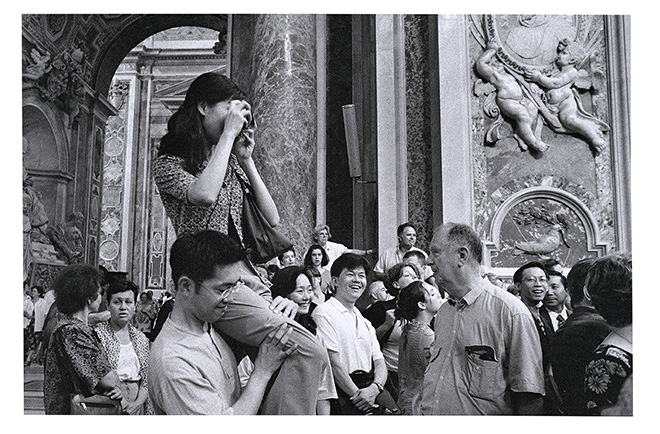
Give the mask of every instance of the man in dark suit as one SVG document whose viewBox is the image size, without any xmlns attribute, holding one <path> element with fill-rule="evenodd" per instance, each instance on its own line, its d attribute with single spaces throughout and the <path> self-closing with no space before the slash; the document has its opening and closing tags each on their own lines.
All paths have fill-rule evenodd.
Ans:
<svg viewBox="0 0 660 434">
<path fill-rule="evenodd" d="M 542 303 L 548 291 L 548 275 L 543 265 L 538 262 L 530 262 L 517 269 L 513 276 L 513 280 L 523 302 L 528 308 L 534 319 L 541 344 L 545 385 L 544 410 L 544 414 L 549 415 L 559 414 L 559 403 L 552 382 L 550 371 L 551 358 L 550 357 L 550 338 L 554 332 L 552 322 L 548 310 Z"/>
</svg>

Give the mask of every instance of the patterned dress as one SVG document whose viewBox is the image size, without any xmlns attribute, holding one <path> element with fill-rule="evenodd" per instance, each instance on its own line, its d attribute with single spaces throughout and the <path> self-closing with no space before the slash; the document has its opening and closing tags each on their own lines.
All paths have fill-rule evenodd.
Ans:
<svg viewBox="0 0 660 434">
<path fill-rule="evenodd" d="M 600 346 L 595 350 L 593 359 L 588 364 L 585 371 L 585 390 L 587 402 L 587 410 L 588 414 L 599 415 L 604 408 L 610 407 L 616 404 L 621 389 L 625 381 L 632 373 L 632 354 L 614 345 L 607 345 L 605 346 Z"/>
<path fill-rule="evenodd" d="M 196 232 L 206 229 L 211 229 L 231 235 L 234 229 L 237 233 L 240 242 L 242 239 L 242 228 L 243 190 L 238 175 L 248 184 L 247 177 L 233 154 L 230 157 L 222 188 L 215 203 L 211 207 L 192 205 L 187 199 L 187 191 L 196 179 L 196 176 L 185 170 L 185 163 L 183 158 L 165 154 L 158 157 L 154 163 L 153 174 L 167 215 L 170 219 L 177 235 L 187 232 Z M 233 225 L 228 224 L 232 221 Z"/>
<path fill-rule="evenodd" d="M 91 396 L 94 389 L 100 380 L 112 370 L 106 354 L 99 338 L 90 326 L 77 319 L 70 316 L 60 315 L 56 326 L 50 338 L 45 365 L 44 388 L 45 414 L 71 414 L 70 402 L 72 394 L 81 393 L 86 396 Z"/>
<path fill-rule="evenodd" d="M 144 334 L 133 326 L 129 324 L 129 337 L 139 361 L 139 385 L 148 388 L 148 370 L 150 342 Z M 101 322 L 94 327 L 95 332 L 97 333 L 107 354 L 108 360 L 112 369 L 116 370 L 119 364 L 119 360 L 121 351 L 120 344 L 109 322 Z M 144 414 L 153 414 L 149 399 L 146 400 L 144 410 Z"/>
</svg>

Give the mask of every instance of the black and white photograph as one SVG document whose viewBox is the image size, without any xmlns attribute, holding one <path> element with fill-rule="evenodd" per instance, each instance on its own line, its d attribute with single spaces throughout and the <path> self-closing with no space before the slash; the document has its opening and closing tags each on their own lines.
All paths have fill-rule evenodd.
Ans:
<svg viewBox="0 0 660 434">
<path fill-rule="evenodd" d="M 657 380 L 649 369 L 639 371 L 633 412 L 632 285 L 633 214 L 651 219 L 655 213 L 637 208 L 638 202 L 656 202 L 652 168 L 638 168 L 633 179 L 633 147 L 635 162 L 656 161 L 657 133 L 633 132 L 633 124 L 652 128 L 656 65 L 640 67 L 632 58 L 655 57 L 652 48 L 632 44 L 651 35 L 641 10 L 557 7 L 534 14 L 518 14 L 534 8 L 521 2 L 503 12 L 482 1 L 460 13 L 440 5 L 349 8 L 250 6 L 205 5 L 173 12 L 148 4 L 135 13 L 85 13 L 85 8 L 26 7 L 20 14 L 22 78 L 20 123 L 10 119 L 12 155 L 6 178 L 13 198 L 22 172 L 23 404 L 14 406 L 17 416 L 62 415 L 245 415 L 265 430 L 276 420 L 258 416 L 452 416 L 428 421 L 505 431 L 538 419 L 541 432 L 560 426 L 567 432 L 626 430 L 652 409 Z M 327 429 L 356 421 L 356 429 L 426 427 L 424 418 L 331 418 Z M 635 224 L 636 247 L 647 273 L 653 271 L 654 222 Z M 653 337 L 638 333 L 640 366 L 652 359 Z M 15 287 L 19 242 L 11 222 L 10 267 Z M 636 99 L 652 105 L 633 109 L 631 70 L 635 72 Z M 158 417 L 138 419 L 144 429 L 165 423 Z M 637 321 L 649 321 L 653 313 L 635 309 Z M 74 427 L 72 419 L 54 418 L 57 426 Z M 647 292 L 656 286 L 639 274 Z"/>
</svg>

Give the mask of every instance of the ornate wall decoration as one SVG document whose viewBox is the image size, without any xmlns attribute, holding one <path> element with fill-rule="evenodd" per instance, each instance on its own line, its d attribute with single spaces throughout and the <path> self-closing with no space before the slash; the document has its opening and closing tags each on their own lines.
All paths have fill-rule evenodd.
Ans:
<svg viewBox="0 0 660 434">
<path fill-rule="evenodd" d="M 540 15 L 487 15 L 483 19 L 473 16 L 471 22 L 472 34 L 484 50 L 474 64 L 478 78 L 474 85 L 474 94 L 483 99 L 483 111 L 490 120 L 483 139 L 487 145 L 494 145 L 502 138 L 514 137 L 522 151 L 530 150 L 539 153 L 546 152 L 553 143 L 542 137 L 544 126 L 557 134 L 569 134 L 580 138 L 588 144 L 596 155 L 601 153 L 608 144 L 603 133 L 610 131 L 607 123 L 587 110 L 594 102 L 592 96 L 602 89 L 604 72 L 598 68 L 597 52 L 603 39 L 602 20 L 594 16 Z"/>
<path fill-rule="evenodd" d="M 120 271 L 120 262 L 122 229 L 122 217 L 124 204 L 123 189 L 125 178 L 126 150 L 127 101 L 131 84 L 127 81 L 117 80 L 111 85 L 108 96 L 109 101 L 118 111 L 117 115 L 109 117 L 106 125 L 103 161 L 103 194 L 101 216 L 99 256 L 101 264 L 111 271 Z"/>
<path fill-rule="evenodd" d="M 503 202 L 494 215 L 491 225 L 492 242 L 487 244 L 490 254 L 491 267 L 499 268 L 516 268 L 530 261 L 553 258 L 569 267 L 582 258 L 601 256 L 607 253 L 609 246 L 601 241 L 596 220 L 588 208 L 580 199 L 560 189 L 544 187 L 534 187 L 519 191 Z"/>
</svg>

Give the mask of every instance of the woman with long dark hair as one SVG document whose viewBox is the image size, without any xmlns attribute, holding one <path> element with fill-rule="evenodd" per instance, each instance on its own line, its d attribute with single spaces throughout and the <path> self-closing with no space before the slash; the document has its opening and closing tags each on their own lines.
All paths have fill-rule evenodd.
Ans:
<svg viewBox="0 0 660 434">
<path fill-rule="evenodd" d="M 217 230 L 228 235 L 242 243 L 242 223 L 243 190 L 239 178 L 251 185 L 259 208 L 272 227 L 279 225 L 279 215 L 275 204 L 256 167 L 252 156 L 255 146 L 254 135 L 255 125 L 250 104 L 245 99 L 244 93 L 227 77 L 214 71 L 200 75 L 193 81 L 182 105 L 168 122 L 168 133 L 162 138 L 157 159 L 154 164 L 154 175 L 164 206 L 177 234 L 208 229 Z"/>
<path fill-rule="evenodd" d="M 316 336 L 316 324 L 310 315 L 316 306 L 313 300 L 312 277 L 304 267 L 294 266 L 290 266 L 280 270 L 273 276 L 271 289 L 273 295 L 285 297 L 299 305 L 295 320 Z M 321 385 L 319 389 L 319 394 L 317 406 L 317 414 L 327 415 L 330 414 L 330 399 L 336 399 L 337 395 L 331 368 L 328 366 L 323 373 Z"/>
<path fill-rule="evenodd" d="M 325 296 L 330 296 L 332 292 L 330 271 L 324 267 L 329 263 L 329 258 L 324 248 L 317 244 L 310 246 L 305 255 L 303 262 L 305 266 L 315 268 L 319 271 L 321 280 L 320 283 L 320 289 Z"/>
<path fill-rule="evenodd" d="M 162 138 L 158 156 L 154 164 L 154 177 L 167 214 L 178 236 L 186 232 L 208 236 L 213 231 L 224 234 L 244 248 L 242 219 L 244 190 L 249 184 L 258 208 L 271 226 L 278 226 L 280 219 L 276 206 L 257 169 L 253 158 L 255 125 L 251 106 L 245 99 L 244 93 L 227 77 L 216 72 L 201 74 L 192 82 L 182 105 L 168 122 L 168 133 Z M 217 330 L 242 344 L 256 349 L 268 334 L 286 322 L 295 330 L 289 341 L 299 347 L 285 362 L 262 406 L 263 414 L 316 414 L 317 386 L 322 371 L 329 362 L 327 353 L 312 335 L 292 319 L 297 310 L 297 304 L 283 297 L 271 298 L 271 293 L 247 257 L 237 257 L 236 261 L 241 269 L 241 280 L 246 284 L 237 291 L 222 317 L 213 325 Z"/>
</svg>

